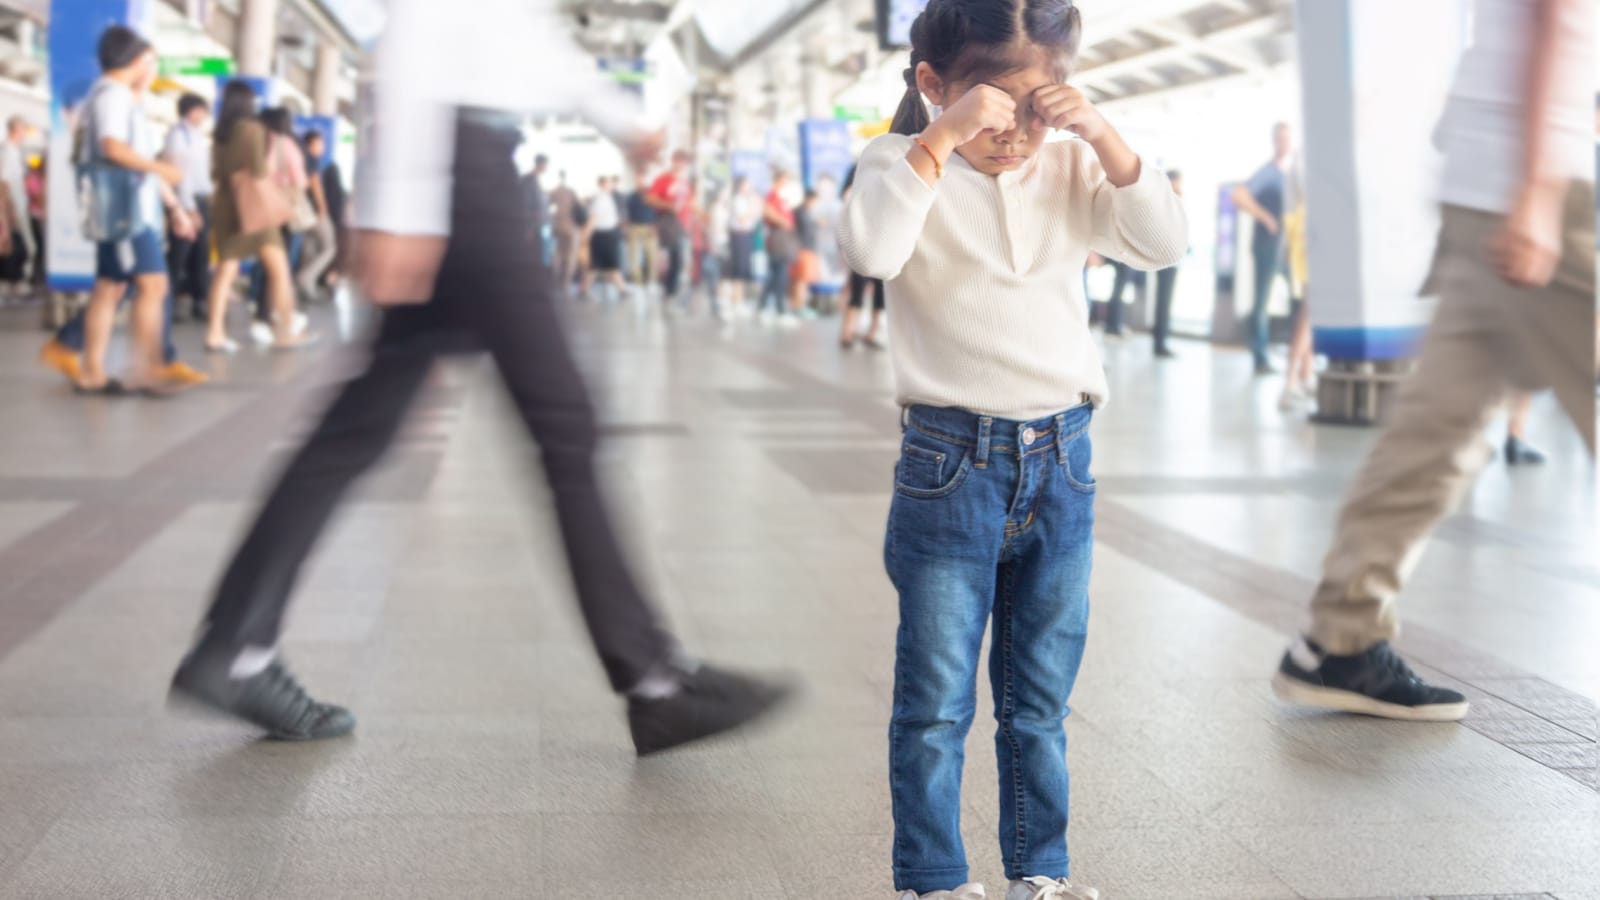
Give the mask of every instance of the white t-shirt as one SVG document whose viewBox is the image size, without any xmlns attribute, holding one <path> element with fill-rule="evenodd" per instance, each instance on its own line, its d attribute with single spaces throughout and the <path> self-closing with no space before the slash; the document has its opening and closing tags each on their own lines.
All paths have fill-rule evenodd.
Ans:
<svg viewBox="0 0 1600 900">
<path fill-rule="evenodd" d="M 1446 109 L 1436 134 L 1436 144 L 1446 157 L 1442 196 L 1445 203 L 1496 213 L 1509 213 L 1523 176 L 1526 141 L 1523 119 L 1538 0 L 1476 0 L 1473 42 L 1461 59 Z M 1595 91 L 1595 9 L 1590 3 L 1571 4 L 1570 14 L 1561 22 L 1551 138 L 1548 145 L 1551 167 L 1555 175 L 1593 183 L 1595 177 L 1593 153 L 1593 99 Z"/>
<path fill-rule="evenodd" d="M 185 121 L 181 121 L 169 131 L 164 152 L 165 159 L 183 169 L 183 179 L 177 191 L 179 202 L 188 210 L 197 210 L 196 197 L 210 197 L 213 192 L 211 165 L 212 143 L 209 137 Z"/>
<path fill-rule="evenodd" d="M 160 149 L 159 139 L 153 126 L 146 116 L 139 100 L 128 86 L 102 77 L 91 92 L 92 104 L 86 112 L 88 133 L 95 135 L 97 140 L 112 138 L 127 144 L 137 153 L 148 158 L 155 158 Z M 145 221 L 155 224 L 163 220 L 163 207 L 159 179 L 145 172 L 140 177 L 140 202 L 143 207 Z M 97 146 L 91 150 L 97 157 L 101 149 Z"/>
<path fill-rule="evenodd" d="M 618 209 L 614 194 L 610 192 L 603 192 L 598 194 L 590 201 L 589 212 L 590 225 L 596 230 L 607 231 L 616 229 L 620 227 L 620 213 Z"/>
</svg>

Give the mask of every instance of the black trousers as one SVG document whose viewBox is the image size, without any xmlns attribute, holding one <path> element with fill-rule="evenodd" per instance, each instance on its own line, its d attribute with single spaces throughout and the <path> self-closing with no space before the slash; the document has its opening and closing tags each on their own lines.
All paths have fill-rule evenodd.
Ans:
<svg viewBox="0 0 1600 900">
<path fill-rule="evenodd" d="M 885 309 L 885 287 L 882 280 L 871 278 L 852 272 L 850 276 L 849 287 L 849 307 L 853 309 L 862 309 L 865 305 L 865 296 L 869 286 L 873 293 L 873 311 L 880 312 Z"/>
<path fill-rule="evenodd" d="M 1178 270 L 1175 266 L 1160 270 L 1157 274 L 1154 321 L 1152 332 L 1155 350 L 1159 351 L 1167 349 L 1170 332 L 1171 309 Z"/>
<path fill-rule="evenodd" d="M 202 222 L 194 240 L 184 240 L 168 230 L 168 267 L 171 289 L 174 297 L 187 295 L 192 298 L 194 314 L 199 315 L 204 312 L 211 285 L 211 253 L 210 240 L 211 206 L 209 197 L 198 197 L 195 202 Z"/>
<path fill-rule="evenodd" d="M 285 469 L 224 576 L 208 616 L 207 638 L 233 646 L 274 646 L 293 586 L 307 557 L 351 484 L 378 461 L 395 437 L 436 359 L 444 353 L 487 350 L 541 454 L 584 620 L 613 687 L 621 692 L 634 686 L 672 654 L 673 643 L 641 591 L 622 552 L 604 502 L 593 459 L 597 443 L 597 424 L 584 384 L 562 333 L 550 270 L 527 248 L 528 218 L 512 157 L 519 135 L 485 114 L 462 112 L 457 130 L 452 236 L 432 300 L 428 304 L 393 308 L 385 315 L 366 370 L 344 385 L 310 438 Z"/>
<path fill-rule="evenodd" d="M 1113 261 L 1116 276 L 1112 293 L 1107 303 L 1105 330 L 1107 334 L 1119 335 L 1123 333 L 1124 312 L 1122 299 L 1125 288 L 1132 284 L 1142 289 L 1144 275 L 1125 263 Z"/>
</svg>

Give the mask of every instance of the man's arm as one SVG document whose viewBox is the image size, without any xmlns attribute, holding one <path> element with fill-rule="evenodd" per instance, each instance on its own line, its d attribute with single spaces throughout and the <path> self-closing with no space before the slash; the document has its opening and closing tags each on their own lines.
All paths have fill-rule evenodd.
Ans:
<svg viewBox="0 0 1600 900">
<path fill-rule="evenodd" d="M 1281 223 L 1259 203 L 1248 184 L 1242 184 L 1235 187 L 1232 192 L 1232 198 L 1236 206 L 1254 219 L 1263 224 L 1273 234 L 1278 234 L 1281 229 Z"/>
<path fill-rule="evenodd" d="M 117 166 L 131 170 L 155 175 L 167 184 L 175 185 L 182 181 L 182 172 L 175 166 L 169 163 L 145 157 L 137 152 L 126 142 L 112 137 L 103 137 L 101 141 L 101 149 L 103 158 Z"/>
<path fill-rule="evenodd" d="M 1580 0 L 1540 0 L 1535 11 L 1523 108 L 1524 153 L 1520 190 L 1509 215 L 1491 243 L 1491 254 L 1503 277 L 1510 283 L 1537 287 L 1546 285 L 1553 279 L 1561 257 L 1563 209 L 1570 179 L 1558 170 L 1559 163 L 1551 156 L 1552 121 L 1556 99 L 1556 80 L 1569 59 L 1563 59 L 1563 22 L 1584 12 L 1579 6 Z"/>
</svg>

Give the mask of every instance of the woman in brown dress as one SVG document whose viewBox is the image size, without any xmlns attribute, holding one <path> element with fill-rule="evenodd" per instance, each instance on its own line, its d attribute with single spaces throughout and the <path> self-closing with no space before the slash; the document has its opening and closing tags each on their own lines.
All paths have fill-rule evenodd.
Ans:
<svg viewBox="0 0 1600 900">
<path fill-rule="evenodd" d="M 278 227 L 247 234 L 243 232 L 231 176 L 244 170 L 259 178 L 270 176 L 269 142 L 266 130 L 255 118 L 256 94 L 247 84 L 235 80 L 226 85 L 216 127 L 213 160 L 213 234 L 219 258 L 211 289 L 206 347 L 207 351 L 233 353 L 239 345 L 227 337 L 225 323 L 227 304 L 242 261 L 254 257 L 265 271 L 275 337 L 274 348 L 289 349 L 309 342 L 309 335 L 295 335 L 294 296 L 286 250 Z"/>
</svg>

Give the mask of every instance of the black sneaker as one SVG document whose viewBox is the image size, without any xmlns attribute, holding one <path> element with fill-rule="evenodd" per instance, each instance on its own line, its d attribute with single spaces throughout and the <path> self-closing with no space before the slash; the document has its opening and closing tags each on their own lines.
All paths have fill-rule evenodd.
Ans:
<svg viewBox="0 0 1600 900">
<path fill-rule="evenodd" d="M 280 660 L 275 659 L 265 670 L 248 678 L 236 679 L 229 676 L 233 655 L 227 651 L 199 648 L 186 657 L 174 677 L 171 690 L 173 697 L 246 721 L 263 729 L 271 738 L 289 741 L 303 741 L 342 737 L 353 732 L 356 718 L 345 708 L 313 701 Z"/>
<path fill-rule="evenodd" d="M 1394 719 L 1417 721 L 1458 721 L 1466 716 L 1470 703 L 1458 692 L 1424 683 L 1384 641 L 1360 654 L 1349 656 L 1329 655 L 1308 638 L 1297 641 L 1285 655 L 1272 684 L 1278 696 L 1290 702 L 1313 707 Z"/>
<path fill-rule="evenodd" d="M 795 687 L 786 683 L 764 680 L 703 665 L 691 673 L 684 673 L 678 691 L 669 697 L 653 700 L 630 698 L 628 714 L 631 733 L 639 756 L 648 756 L 740 728 L 775 710 L 793 695 Z"/>
<path fill-rule="evenodd" d="M 1515 436 L 1508 436 L 1504 448 L 1505 459 L 1508 465 L 1530 465 L 1535 466 L 1544 464 L 1546 460 L 1545 454 Z"/>
</svg>

